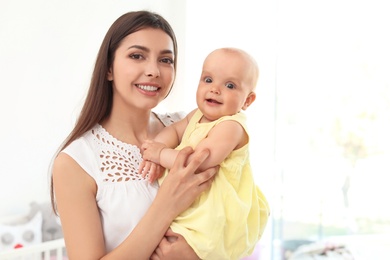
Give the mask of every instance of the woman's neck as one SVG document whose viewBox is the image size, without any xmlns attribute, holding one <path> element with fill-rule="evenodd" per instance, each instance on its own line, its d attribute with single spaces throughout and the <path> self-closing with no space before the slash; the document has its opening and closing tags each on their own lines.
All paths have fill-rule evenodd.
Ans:
<svg viewBox="0 0 390 260">
<path fill-rule="evenodd" d="M 106 119 L 101 122 L 101 124 L 106 130 L 108 132 L 117 139 L 123 142 L 131 144 L 138 145 L 148 138 L 151 126 L 151 111 L 146 111 L 128 112 L 117 113 L 116 114 L 114 110 Z"/>
</svg>

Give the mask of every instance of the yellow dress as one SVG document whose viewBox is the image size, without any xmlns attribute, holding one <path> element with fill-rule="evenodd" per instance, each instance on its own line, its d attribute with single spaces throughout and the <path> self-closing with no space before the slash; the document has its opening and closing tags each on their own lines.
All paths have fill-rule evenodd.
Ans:
<svg viewBox="0 0 390 260">
<path fill-rule="evenodd" d="M 197 200 L 185 211 L 176 218 L 171 225 L 173 231 L 182 235 L 201 259 L 221 260 L 225 259 L 234 260 L 250 255 L 263 232 L 269 216 L 269 206 L 263 194 L 254 182 L 249 160 L 249 145 L 247 144 L 241 148 L 232 152 L 220 165 L 220 169 L 214 180 L 210 190 L 201 194 Z M 227 120 L 234 120 L 240 123 L 248 134 L 245 122 L 247 117 L 242 113 L 231 116 L 226 116 L 210 123 L 198 123 L 203 114 L 198 109 L 191 119 L 183 136 L 181 143 L 176 149 L 181 149 L 186 146 L 196 147 L 199 142 L 206 137 L 209 131 L 220 122 Z"/>
</svg>

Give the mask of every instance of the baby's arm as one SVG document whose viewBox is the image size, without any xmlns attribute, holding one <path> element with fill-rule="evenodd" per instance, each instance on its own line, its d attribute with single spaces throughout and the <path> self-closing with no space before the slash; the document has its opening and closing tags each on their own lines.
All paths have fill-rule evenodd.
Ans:
<svg viewBox="0 0 390 260">
<path fill-rule="evenodd" d="M 188 124 L 189 120 L 192 116 L 194 114 L 195 110 L 191 111 L 187 116 L 180 120 L 164 128 L 157 134 L 153 140 L 154 142 L 158 142 L 164 144 L 166 147 L 173 148 L 177 147 L 180 143 L 185 130 Z"/>
<path fill-rule="evenodd" d="M 189 118 L 194 114 L 195 110 L 194 110 L 181 120 L 176 122 L 171 125 L 166 127 L 152 140 L 147 140 L 143 143 L 142 147 L 143 153 L 143 160 L 140 165 L 138 172 L 143 178 L 149 173 L 149 181 L 152 182 L 162 176 L 164 166 L 165 167 L 170 169 L 172 166 L 176 157 L 177 153 L 168 160 L 161 164 L 160 156 L 161 150 L 166 147 L 173 148 L 177 147 L 179 144 L 189 121 Z M 163 166 L 162 168 L 159 164 Z"/>
<path fill-rule="evenodd" d="M 205 149 L 209 149 L 210 153 L 209 157 L 203 162 L 199 168 L 203 170 L 220 164 L 232 151 L 240 148 L 246 144 L 249 139 L 246 132 L 242 126 L 237 121 L 224 121 L 218 124 L 211 130 L 206 138 L 199 143 L 195 149 L 195 154 Z M 160 160 L 164 159 L 165 155 L 169 152 L 170 149 L 163 149 L 160 156 Z M 190 156 L 189 160 L 192 158 Z"/>
<path fill-rule="evenodd" d="M 234 150 L 239 149 L 247 143 L 249 139 L 242 125 L 235 121 L 231 120 L 227 120 L 218 124 L 209 132 L 208 136 L 199 143 L 194 149 L 195 150 L 194 154 L 189 157 L 189 161 L 197 153 L 207 148 L 210 152 L 209 157 L 203 162 L 199 168 L 201 171 L 218 165 Z M 145 143 L 145 146 L 149 146 L 156 150 L 153 151 L 154 156 L 158 156 L 158 158 L 154 158 L 153 162 L 157 163 L 166 168 L 170 169 L 179 151 L 174 149 L 177 145 L 171 147 L 167 146 L 164 147 L 152 142 Z M 156 141 L 160 139 L 164 131 L 156 137 Z M 181 126 L 187 126 L 187 122 Z M 192 112 L 188 117 L 192 116 Z M 180 141 L 181 139 L 182 133 L 180 136 Z M 183 133 L 184 129 L 182 129 Z"/>
<path fill-rule="evenodd" d="M 248 142 L 248 137 L 245 131 L 242 126 L 237 121 L 224 121 L 215 126 L 209 133 L 207 137 L 200 142 L 194 149 L 195 150 L 194 154 L 203 150 L 207 148 L 210 152 L 209 157 L 203 162 L 199 168 L 203 170 L 212 167 L 219 165 L 232 151 L 242 147 Z M 160 160 L 159 163 L 166 168 L 170 168 L 170 164 L 176 158 L 178 151 L 173 149 L 168 148 L 164 148 L 159 151 L 160 156 L 159 157 Z"/>
</svg>

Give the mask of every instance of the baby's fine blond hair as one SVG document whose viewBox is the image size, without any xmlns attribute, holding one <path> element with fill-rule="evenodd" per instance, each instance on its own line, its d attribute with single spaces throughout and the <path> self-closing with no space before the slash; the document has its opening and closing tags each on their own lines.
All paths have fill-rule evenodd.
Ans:
<svg viewBox="0 0 390 260">
<path fill-rule="evenodd" d="M 216 49 L 209 54 L 210 55 L 215 52 L 220 51 L 222 51 L 239 55 L 249 63 L 252 70 L 253 70 L 251 74 L 251 81 L 252 91 L 254 91 L 257 85 L 258 80 L 260 72 L 259 71 L 259 67 L 254 57 L 247 52 L 242 49 L 233 47 L 222 47 L 224 48 L 220 48 Z"/>
</svg>

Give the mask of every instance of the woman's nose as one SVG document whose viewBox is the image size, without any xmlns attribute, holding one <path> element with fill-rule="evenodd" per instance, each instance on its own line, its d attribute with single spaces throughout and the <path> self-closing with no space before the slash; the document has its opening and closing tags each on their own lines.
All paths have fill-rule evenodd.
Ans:
<svg viewBox="0 0 390 260">
<path fill-rule="evenodd" d="M 149 62 L 145 69 L 145 75 L 149 77 L 154 77 L 156 78 L 160 76 L 160 71 L 157 63 L 153 62 Z"/>
</svg>

